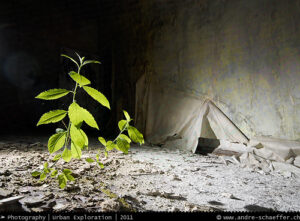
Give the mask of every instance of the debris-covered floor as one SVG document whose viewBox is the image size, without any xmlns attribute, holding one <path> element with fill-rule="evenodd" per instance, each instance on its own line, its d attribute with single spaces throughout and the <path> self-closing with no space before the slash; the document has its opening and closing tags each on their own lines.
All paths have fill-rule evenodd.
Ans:
<svg viewBox="0 0 300 221">
<path fill-rule="evenodd" d="M 93 211 L 126 210 L 120 199 L 124 199 L 135 211 L 212 211 L 216 210 L 237 211 L 277 210 L 282 211 L 300 211 L 300 181 L 292 177 L 284 177 L 278 173 L 263 174 L 232 164 L 225 165 L 220 157 L 212 155 L 206 156 L 184 152 L 180 150 L 170 150 L 159 147 L 141 146 L 133 146 L 128 156 L 118 152 L 110 152 L 108 159 L 104 159 L 105 169 L 100 169 L 82 160 L 74 160 L 64 166 L 73 170 L 76 181 L 63 190 L 59 190 L 57 182 L 48 178 L 44 183 L 32 177 L 30 173 L 44 163 L 48 158 L 47 145 L 47 138 L 11 137 L 12 138 L 1 139 L 0 146 L 0 200 L 11 197 L 24 196 L 19 202 L 21 210 L 32 211 L 80 211 L 84 210 Z M 83 158 L 97 154 L 93 144 L 88 151 L 84 153 Z M 117 195 L 119 198 L 110 198 L 100 190 L 101 188 Z M 1 203 L 4 209 L 5 203 Z"/>
</svg>

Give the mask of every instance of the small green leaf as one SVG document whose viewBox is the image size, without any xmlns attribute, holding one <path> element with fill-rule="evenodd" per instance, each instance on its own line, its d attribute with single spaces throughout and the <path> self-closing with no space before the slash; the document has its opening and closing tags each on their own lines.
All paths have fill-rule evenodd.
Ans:
<svg viewBox="0 0 300 221">
<path fill-rule="evenodd" d="M 127 125 L 127 121 L 125 120 L 121 120 L 118 122 L 118 126 L 121 132 L 123 130 L 123 128 L 124 130 Z"/>
<path fill-rule="evenodd" d="M 109 151 L 115 148 L 117 148 L 117 145 L 111 141 L 108 141 L 106 147 L 106 151 Z"/>
<path fill-rule="evenodd" d="M 38 127 L 40 125 L 43 124 L 55 123 L 61 120 L 67 115 L 67 111 L 63 110 L 53 110 L 55 111 L 51 111 L 46 113 L 42 115 L 38 123 L 37 124 Z"/>
<path fill-rule="evenodd" d="M 63 169 L 63 172 L 65 175 L 70 174 L 73 172 L 69 169 Z"/>
<path fill-rule="evenodd" d="M 81 124 L 84 121 L 90 126 L 95 128 L 99 130 L 99 128 L 93 116 L 85 109 L 81 107 L 75 102 L 73 102 L 69 107 L 68 115 L 72 123 L 77 126 Z"/>
<path fill-rule="evenodd" d="M 35 171 L 30 174 L 34 177 L 36 177 L 41 175 L 41 172 Z"/>
<path fill-rule="evenodd" d="M 100 154 L 96 154 L 96 161 L 99 162 L 99 160 Z"/>
<path fill-rule="evenodd" d="M 91 87 L 85 86 L 83 86 L 83 88 L 91 97 L 97 101 L 102 105 L 108 108 L 109 109 L 110 109 L 110 105 L 108 100 L 107 99 L 102 93 L 95 89 Z"/>
<path fill-rule="evenodd" d="M 78 63 L 72 58 L 64 54 L 62 54 L 60 55 L 69 59 L 73 62 L 79 67 Z"/>
<path fill-rule="evenodd" d="M 102 170 L 104 167 L 103 163 L 99 162 L 98 161 L 98 165 L 99 165 Z"/>
<path fill-rule="evenodd" d="M 108 157 L 108 152 L 106 150 L 104 153 L 105 157 Z"/>
<path fill-rule="evenodd" d="M 56 176 L 58 173 L 57 169 L 56 171 L 55 169 L 53 172 L 52 170 L 51 176 L 52 178 L 56 177 Z"/>
<path fill-rule="evenodd" d="M 69 71 L 69 76 L 76 82 L 80 85 L 80 87 L 87 85 L 89 85 L 91 83 L 90 80 L 89 80 L 85 77 L 73 71 L 71 71 L 70 73 Z"/>
<path fill-rule="evenodd" d="M 142 144 L 144 143 L 144 139 L 142 134 L 134 127 L 133 126 L 129 126 L 128 129 L 128 133 L 130 138 L 136 143 Z"/>
<path fill-rule="evenodd" d="M 55 161 L 59 160 L 60 159 L 62 155 L 61 154 L 57 154 L 57 156 L 56 154 L 52 160 Z"/>
<path fill-rule="evenodd" d="M 62 132 L 64 133 L 58 133 L 51 136 L 48 141 L 48 149 L 50 153 L 50 154 L 55 152 L 62 148 L 65 142 L 66 134 L 66 132 Z"/>
<path fill-rule="evenodd" d="M 76 159 L 80 159 L 82 154 L 81 148 L 79 147 L 72 141 L 71 145 L 71 149 L 72 157 Z"/>
<path fill-rule="evenodd" d="M 72 175 L 68 174 L 66 176 L 69 181 L 75 181 L 75 179 Z"/>
<path fill-rule="evenodd" d="M 46 169 L 48 168 L 48 162 L 45 162 L 43 166 L 45 170 Z"/>
<path fill-rule="evenodd" d="M 126 154 L 127 154 L 130 147 L 130 145 L 125 139 L 119 138 L 117 140 L 117 149 L 121 151 Z"/>
<path fill-rule="evenodd" d="M 89 163 L 92 163 L 96 161 L 92 160 L 94 159 L 88 158 L 85 160 Z"/>
<path fill-rule="evenodd" d="M 106 145 L 106 140 L 102 137 L 98 137 L 98 139 L 102 145 L 103 144 L 105 147 Z"/>
<path fill-rule="evenodd" d="M 127 136 L 124 134 L 120 134 L 119 137 L 125 140 L 129 143 L 131 143 L 131 139 Z"/>
<path fill-rule="evenodd" d="M 69 162 L 72 158 L 72 154 L 71 150 L 70 150 L 66 147 L 63 152 L 62 155 L 62 159 L 63 157 L 64 161 Z"/>
<path fill-rule="evenodd" d="M 83 62 L 82 66 L 86 65 L 87 64 L 92 63 L 101 64 L 101 62 L 94 60 L 87 60 Z"/>
<path fill-rule="evenodd" d="M 131 120 L 129 115 L 124 109 L 123 111 L 124 115 L 128 123 L 130 120 Z"/>
<path fill-rule="evenodd" d="M 65 175 L 66 174 L 62 174 L 58 175 L 58 177 L 59 185 L 61 189 L 65 188 L 65 187 L 67 183 L 67 179 Z"/>
<path fill-rule="evenodd" d="M 36 96 L 35 98 L 46 100 L 52 100 L 60 98 L 68 94 L 69 92 L 70 94 L 70 91 L 65 89 L 52 89 L 45 91 Z"/>
<path fill-rule="evenodd" d="M 46 174 L 45 173 L 41 173 L 40 175 L 40 179 L 41 181 L 45 180 L 46 176 Z"/>
</svg>

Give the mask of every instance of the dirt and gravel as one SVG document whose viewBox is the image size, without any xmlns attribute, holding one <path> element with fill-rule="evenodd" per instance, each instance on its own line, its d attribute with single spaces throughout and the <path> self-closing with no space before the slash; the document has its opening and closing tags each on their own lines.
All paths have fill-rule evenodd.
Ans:
<svg viewBox="0 0 300 221">
<path fill-rule="evenodd" d="M 285 177 L 277 173 L 263 174 L 248 168 L 243 168 L 233 163 L 225 164 L 221 157 L 214 155 L 205 156 L 191 153 L 176 149 L 168 149 L 156 146 L 133 146 L 128 155 L 115 151 L 110 152 L 108 158 L 103 157 L 104 169 L 97 168 L 95 163 L 90 164 L 82 160 L 73 160 L 69 163 L 57 162 L 57 166 L 72 169 L 76 182 L 70 182 L 64 190 L 59 189 L 57 181 L 49 178 L 42 182 L 31 176 L 31 172 L 39 168 L 50 157 L 47 148 L 47 137 L 6 137 L 0 139 L 0 210 L 12 209 L 16 211 L 89 211 L 93 212 L 108 211 L 239 211 L 300 211 L 300 181 L 293 177 Z M 88 151 L 84 152 L 82 159 L 96 155 L 96 148 L 102 148 L 94 141 Z"/>
</svg>

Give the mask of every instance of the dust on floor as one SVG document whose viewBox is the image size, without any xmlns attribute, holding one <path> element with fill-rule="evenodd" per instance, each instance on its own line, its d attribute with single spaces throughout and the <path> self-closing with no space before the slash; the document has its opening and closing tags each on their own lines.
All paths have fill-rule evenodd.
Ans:
<svg viewBox="0 0 300 221">
<path fill-rule="evenodd" d="M 42 182 L 31 176 L 31 172 L 35 170 L 49 158 L 45 139 L 32 139 L 24 137 L 15 140 L 0 140 L 0 199 L 18 196 L 24 197 L 16 200 L 20 206 L 19 210 L 32 211 L 113 211 L 131 210 L 140 211 L 214 211 L 218 210 L 231 211 L 300 211 L 300 181 L 292 177 L 285 177 L 277 173 L 261 174 L 250 169 L 240 167 L 234 164 L 225 165 L 220 157 L 213 155 L 205 156 L 177 150 L 172 150 L 154 146 L 133 146 L 128 155 L 115 151 L 110 152 L 108 158 L 103 159 L 105 167 L 101 169 L 83 160 L 73 160 L 69 163 L 58 162 L 57 166 L 72 169 L 76 181 L 69 183 L 68 187 L 63 190 L 59 189 L 57 181 L 49 178 Z M 83 154 L 83 158 L 94 157 L 96 153 L 96 144 Z M 108 195 L 113 195 L 116 197 L 111 199 Z"/>
</svg>

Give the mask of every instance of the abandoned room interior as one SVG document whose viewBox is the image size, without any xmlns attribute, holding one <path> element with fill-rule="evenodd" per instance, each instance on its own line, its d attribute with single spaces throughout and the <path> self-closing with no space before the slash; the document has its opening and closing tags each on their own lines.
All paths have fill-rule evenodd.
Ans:
<svg viewBox="0 0 300 221">
<path fill-rule="evenodd" d="M 31 212 L 60 211 L 171 211 L 300 211 L 300 1 L 266 0 L 97 0 L 25 1 L 1 1 L 0 14 L 0 112 L 1 119 L 0 136 L 0 211 L 26 211 Z"/>
</svg>

